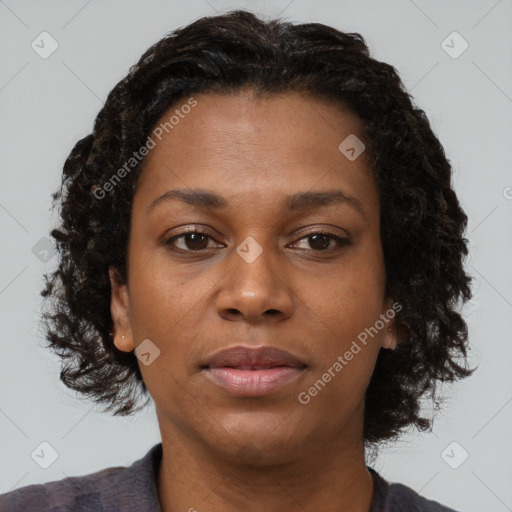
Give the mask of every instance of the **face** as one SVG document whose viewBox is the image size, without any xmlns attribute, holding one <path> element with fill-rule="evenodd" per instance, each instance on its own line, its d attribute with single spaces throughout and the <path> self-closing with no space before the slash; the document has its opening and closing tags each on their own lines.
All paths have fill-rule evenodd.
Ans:
<svg viewBox="0 0 512 512">
<path fill-rule="evenodd" d="M 119 286 L 112 278 L 111 312 L 115 323 L 115 344 L 119 350 L 130 351 L 144 342 L 137 354 L 144 381 L 154 401 L 163 439 L 187 439 L 231 458 L 245 451 L 256 452 L 261 463 L 288 460 L 331 449 L 334 442 L 361 442 L 364 396 L 380 349 L 394 345 L 390 299 L 384 297 L 385 271 L 380 237 L 378 189 L 363 155 L 351 160 L 337 147 L 352 133 L 362 140 L 362 122 L 350 110 L 293 93 L 257 100 L 247 91 L 231 96 L 203 94 L 194 97 L 197 104 L 161 135 L 147 157 L 134 198 L 130 231 L 128 285 Z M 284 350 L 300 363 L 301 369 L 288 368 L 217 370 L 204 366 L 217 351 L 236 346 L 251 348 L 269 346 Z M 162 116 L 161 122 L 168 121 L 180 104 Z M 219 197 L 193 195 L 197 189 Z"/>
</svg>

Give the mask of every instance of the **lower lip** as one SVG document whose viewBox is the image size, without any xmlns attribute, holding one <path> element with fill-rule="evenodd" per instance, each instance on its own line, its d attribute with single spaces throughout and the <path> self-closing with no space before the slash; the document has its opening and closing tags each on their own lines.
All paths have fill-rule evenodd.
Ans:
<svg viewBox="0 0 512 512">
<path fill-rule="evenodd" d="M 206 368 L 205 375 L 213 382 L 233 396 L 244 397 L 249 397 L 264 396 L 275 392 L 287 384 L 298 378 L 305 368 L 280 367 L 258 370 L 243 370 L 227 367 L 221 368 Z"/>
</svg>

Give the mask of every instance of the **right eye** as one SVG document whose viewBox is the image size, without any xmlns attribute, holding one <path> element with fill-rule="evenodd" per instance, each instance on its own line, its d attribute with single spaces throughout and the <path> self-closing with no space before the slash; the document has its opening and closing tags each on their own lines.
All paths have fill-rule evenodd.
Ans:
<svg viewBox="0 0 512 512">
<path fill-rule="evenodd" d="M 166 239 L 163 242 L 165 246 L 169 246 L 180 251 L 189 252 L 197 252 L 208 249 L 207 244 L 207 239 L 214 240 L 206 231 L 194 228 Z M 176 241 L 180 241 L 181 248 L 176 245 Z"/>
</svg>

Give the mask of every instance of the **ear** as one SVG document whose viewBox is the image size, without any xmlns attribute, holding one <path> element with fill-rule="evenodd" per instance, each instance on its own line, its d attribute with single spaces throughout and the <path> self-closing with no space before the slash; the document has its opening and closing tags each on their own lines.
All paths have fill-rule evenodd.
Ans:
<svg viewBox="0 0 512 512">
<path fill-rule="evenodd" d="M 383 314 L 387 321 L 385 326 L 381 344 L 382 348 L 396 350 L 398 342 L 397 339 L 397 334 L 394 320 L 396 313 L 402 309 L 400 303 L 394 302 L 392 298 L 387 298 L 384 304 L 384 309 Z"/>
<path fill-rule="evenodd" d="M 109 275 L 111 286 L 111 314 L 114 326 L 114 344 L 120 351 L 129 352 L 135 349 L 130 320 L 130 305 L 128 292 L 126 284 L 122 285 L 118 284 L 116 271 L 113 267 L 109 267 Z"/>
</svg>

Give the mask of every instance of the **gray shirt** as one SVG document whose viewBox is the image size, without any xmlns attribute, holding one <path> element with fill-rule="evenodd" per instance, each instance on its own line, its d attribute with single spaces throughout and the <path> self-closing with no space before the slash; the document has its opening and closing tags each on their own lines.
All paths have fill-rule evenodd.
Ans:
<svg viewBox="0 0 512 512">
<path fill-rule="evenodd" d="M 4 494 L 0 495 L 0 512 L 149 512 L 161 512 L 156 482 L 158 470 L 162 455 L 162 442 L 151 448 L 146 455 L 128 467 L 110 467 L 91 474 L 63 479 L 42 484 L 28 485 Z M 370 467 L 368 468 L 374 480 L 374 492 L 370 512 L 457 512 L 452 509 L 422 497 L 409 487 L 396 483 L 389 483 Z"/>
</svg>

